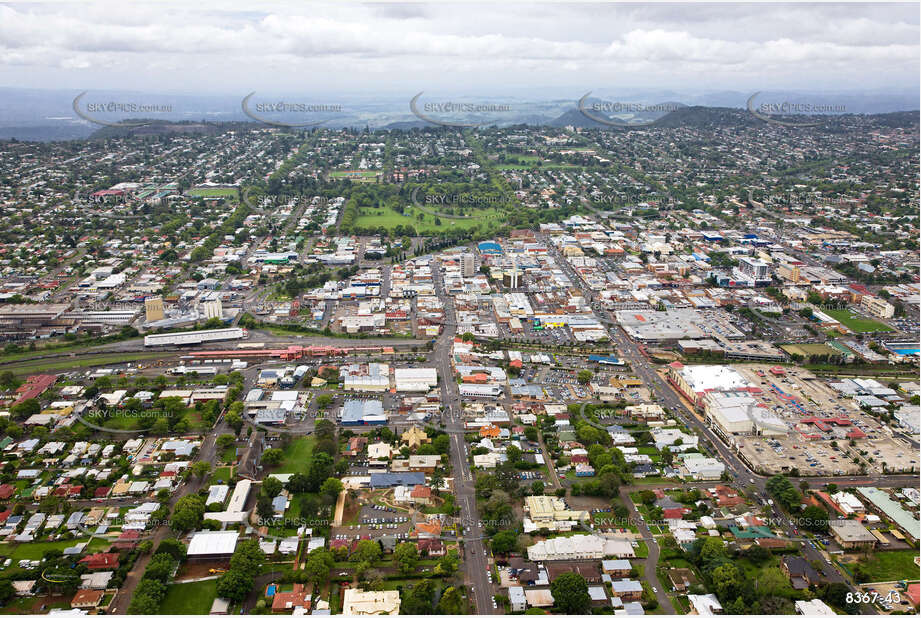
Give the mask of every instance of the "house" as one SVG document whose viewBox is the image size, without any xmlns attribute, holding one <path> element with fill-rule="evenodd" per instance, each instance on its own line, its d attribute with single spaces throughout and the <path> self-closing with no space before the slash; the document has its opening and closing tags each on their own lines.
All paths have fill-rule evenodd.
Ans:
<svg viewBox="0 0 921 618">
<path fill-rule="evenodd" d="M 83 590 L 78 590 L 70 602 L 71 607 L 78 609 L 96 609 L 106 594 L 104 590 L 85 589 Z"/>
<path fill-rule="evenodd" d="M 100 570 L 104 569 L 111 570 L 118 569 L 119 565 L 119 555 L 116 553 L 97 553 L 86 556 L 78 562 L 84 565 L 90 570 Z"/>
<path fill-rule="evenodd" d="M 81 576 L 81 582 L 79 586 L 82 589 L 104 590 L 108 588 L 114 573 L 113 571 L 95 571 L 97 572 L 86 573 Z"/>
<path fill-rule="evenodd" d="M 344 592 L 341 613 L 348 616 L 377 615 L 398 615 L 400 610 L 400 598 L 399 591 L 363 591 L 353 588 L 347 588 Z"/>
<path fill-rule="evenodd" d="M 796 590 L 801 590 L 808 589 L 810 585 L 815 585 L 821 582 L 821 578 L 816 571 L 807 560 L 799 556 L 786 555 L 781 559 L 781 570 L 790 580 L 792 587 Z"/>
<path fill-rule="evenodd" d="M 361 436 L 354 436 L 348 440 L 348 449 L 346 454 L 351 457 L 355 457 L 364 449 L 368 442 L 368 438 Z"/>
<path fill-rule="evenodd" d="M 679 592 L 686 592 L 690 586 L 698 583 L 696 576 L 692 570 L 687 568 L 672 568 L 667 571 L 668 577 L 674 589 Z"/>
<path fill-rule="evenodd" d="M 801 615 L 816 616 L 824 615 L 833 616 L 837 615 L 835 611 L 821 600 L 819 599 L 813 599 L 808 601 L 800 600 L 795 601 L 794 605 L 797 613 Z"/>
<path fill-rule="evenodd" d="M 719 601 L 714 594 L 697 595 L 689 594 L 687 598 L 691 605 L 693 612 L 699 615 L 708 615 L 723 614 L 723 609 Z"/>
<path fill-rule="evenodd" d="M 433 538 L 420 538 L 417 544 L 417 548 L 420 554 L 424 554 L 430 557 L 441 557 L 446 555 L 446 547 L 441 539 Z"/>
<path fill-rule="evenodd" d="M 419 504 L 428 505 L 431 501 L 432 491 L 430 487 L 423 485 L 417 485 L 411 490 L 410 495 L 411 501 L 415 504 Z"/>
<path fill-rule="evenodd" d="M 295 583 L 291 592 L 276 592 L 273 597 L 272 608 L 273 613 L 290 613 L 296 608 L 310 609 L 310 605 L 311 593 L 305 591 L 303 584 Z"/>
</svg>

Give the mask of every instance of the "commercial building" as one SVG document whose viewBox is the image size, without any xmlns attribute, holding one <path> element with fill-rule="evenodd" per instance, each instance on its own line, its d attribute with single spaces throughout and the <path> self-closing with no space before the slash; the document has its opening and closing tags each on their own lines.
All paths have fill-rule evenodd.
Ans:
<svg viewBox="0 0 921 618">
<path fill-rule="evenodd" d="M 703 406 L 704 397 L 707 393 L 715 391 L 736 391 L 761 392 L 735 369 L 729 366 L 717 365 L 692 365 L 686 366 L 679 362 L 674 362 L 668 365 L 668 379 L 682 394 L 697 405 Z"/>
<path fill-rule="evenodd" d="M 860 300 L 860 304 L 863 309 L 872 316 L 881 319 L 887 319 L 893 317 L 895 310 L 894 306 L 889 303 L 884 299 L 868 295 L 863 295 Z"/>
<path fill-rule="evenodd" d="M 724 435 L 739 434 L 772 435 L 784 435 L 789 431 L 786 423 L 772 413 L 757 400 L 746 392 L 734 392 L 715 391 L 705 393 L 703 400 L 706 417 L 712 426 Z"/>
<path fill-rule="evenodd" d="M 830 520 L 829 523 L 830 532 L 834 538 L 843 549 L 870 549 L 876 546 L 878 539 L 859 522 L 855 520 L 844 519 L 842 520 Z"/>
<path fill-rule="evenodd" d="M 629 541 L 621 539 L 613 539 L 595 535 L 575 535 L 568 537 L 558 537 L 539 541 L 527 548 L 528 559 L 535 562 L 554 560 L 599 560 L 608 556 L 623 558 L 635 557 L 635 552 Z"/>
<path fill-rule="evenodd" d="M 462 277 L 467 278 L 473 277 L 476 273 L 475 266 L 475 256 L 471 253 L 462 253 L 460 257 L 461 275 Z"/>
<path fill-rule="evenodd" d="M 857 491 L 872 503 L 876 509 L 886 517 L 892 521 L 907 535 L 916 542 L 921 538 L 921 522 L 897 502 L 886 492 L 874 487 L 860 487 Z"/>
<path fill-rule="evenodd" d="M 588 520 L 589 516 L 588 511 L 575 511 L 568 508 L 562 499 L 552 496 L 529 496 L 525 498 L 525 509 L 529 516 L 524 523 L 525 533 L 544 528 L 552 530 L 570 530 L 578 523 Z"/>
</svg>

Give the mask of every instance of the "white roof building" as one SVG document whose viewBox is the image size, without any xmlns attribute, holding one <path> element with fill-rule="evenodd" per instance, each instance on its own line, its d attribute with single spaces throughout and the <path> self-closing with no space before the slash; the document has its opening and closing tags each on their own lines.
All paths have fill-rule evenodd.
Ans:
<svg viewBox="0 0 921 618">
<path fill-rule="evenodd" d="M 819 599 L 813 599 L 808 601 L 800 600 L 795 601 L 794 605 L 797 613 L 801 615 L 836 615 L 836 612 L 821 600 Z"/>
<path fill-rule="evenodd" d="M 237 531 L 202 531 L 194 534 L 191 539 L 188 547 L 187 554 L 189 558 L 205 558 L 229 556 L 234 552 L 239 536 Z"/>
<path fill-rule="evenodd" d="M 690 593 L 687 597 L 695 613 L 699 615 L 714 615 L 718 613 L 722 613 L 723 608 L 714 594 L 696 595 Z"/>
</svg>

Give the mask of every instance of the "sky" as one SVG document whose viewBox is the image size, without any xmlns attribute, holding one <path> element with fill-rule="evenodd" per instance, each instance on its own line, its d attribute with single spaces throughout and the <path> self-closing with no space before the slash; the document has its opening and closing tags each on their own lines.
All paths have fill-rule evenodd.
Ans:
<svg viewBox="0 0 921 618">
<path fill-rule="evenodd" d="M 342 3 L 198 1 L 121 2 L 0 3 L 0 86 L 51 89 L 128 89 L 169 93 L 222 94 L 277 92 L 347 93 L 368 98 L 426 91 L 558 97 L 607 88 L 670 89 L 683 92 L 787 89 L 853 92 L 917 92 L 919 88 L 919 4 L 659 4 L 455 3 Z"/>
</svg>

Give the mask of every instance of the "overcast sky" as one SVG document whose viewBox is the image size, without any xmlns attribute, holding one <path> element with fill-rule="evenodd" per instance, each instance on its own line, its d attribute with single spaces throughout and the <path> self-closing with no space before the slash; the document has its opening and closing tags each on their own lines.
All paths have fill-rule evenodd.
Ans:
<svg viewBox="0 0 921 618">
<path fill-rule="evenodd" d="M 122 0 L 114 3 L 0 3 L 0 86 L 81 89 L 115 88 L 165 92 L 233 94 L 251 92 L 354 92 L 392 94 L 430 90 L 517 95 L 595 90 L 617 87 L 672 89 L 691 93 L 721 90 L 746 92 L 779 88 L 843 91 L 917 92 L 919 85 L 919 4 L 584 4 L 511 3 L 501 6 L 469 3 L 349 4 L 212 1 L 139 3 Z"/>
</svg>

